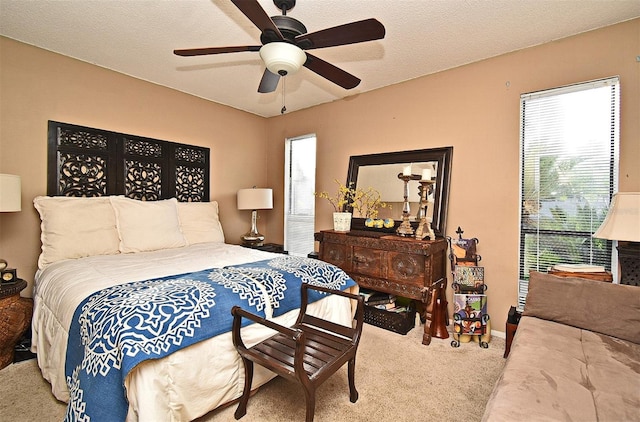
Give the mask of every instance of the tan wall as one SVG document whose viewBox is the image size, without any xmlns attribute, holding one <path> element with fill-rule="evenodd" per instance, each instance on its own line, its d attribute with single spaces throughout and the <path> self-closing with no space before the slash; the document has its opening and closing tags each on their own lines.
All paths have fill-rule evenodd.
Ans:
<svg viewBox="0 0 640 422">
<path fill-rule="evenodd" d="M 456 237 L 456 227 L 461 226 L 466 237 L 477 237 L 488 289 L 488 305 L 494 329 L 503 331 L 508 307 L 517 303 L 519 198 L 519 94 L 600 78 L 619 75 L 621 82 L 621 128 L 620 191 L 640 191 L 640 64 L 635 60 L 640 51 L 640 19 L 629 22 L 472 64 L 328 104 L 270 119 L 269 126 L 269 185 L 275 187 L 275 196 L 282 195 L 284 138 L 310 133 L 317 134 L 317 190 L 335 191 L 334 179 L 346 180 L 349 156 L 363 154 L 447 146 L 454 146 L 447 236 Z M 331 228 L 331 208 L 325 200 L 316 200 L 316 230 Z M 282 233 L 282 213 L 280 209 L 269 220 L 269 233 Z"/>
<path fill-rule="evenodd" d="M 18 270 L 18 275 L 31 282 L 35 273 L 37 257 L 40 251 L 39 218 L 31 202 L 36 195 L 46 195 L 47 120 L 52 120 L 177 142 L 209 147 L 211 151 L 211 199 L 219 201 L 221 218 L 227 241 L 238 244 L 241 235 L 250 229 L 250 212 L 236 210 L 236 193 L 238 189 L 264 184 L 266 177 L 266 119 L 72 59 L 0 37 L 0 172 L 22 176 L 22 212 L 0 214 L 0 256 Z M 22 293 L 28 295 L 30 288 Z"/>
<path fill-rule="evenodd" d="M 334 190 L 333 179 L 345 180 L 350 155 L 447 146 L 454 147 L 447 235 L 453 236 L 460 225 L 468 236 L 477 237 L 489 288 L 489 309 L 494 329 L 503 330 L 507 309 L 517 301 L 519 141 L 519 95 L 523 93 L 614 75 L 621 77 L 621 191 L 640 191 L 640 74 L 636 57 L 640 49 L 640 19 L 432 75 L 331 103 L 267 120 L 0 37 L 0 172 L 23 176 L 23 212 L 0 215 L 0 255 L 18 268 L 20 276 L 32 280 L 39 248 L 39 219 L 31 204 L 32 197 L 46 193 L 46 121 L 54 120 L 185 143 L 211 147 L 212 199 L 219 200 L 227 240 L 233 244 L 248 228 L 249 214 L 235 210 L 236 190 L 256 184 L 274 188 L 274 210 L 262 212 L 261 231 L 272 241 L 282 241 L 283 217 L 284 138 L 314 133 L 318 136 L 317 190 Z M 316 230 L 331 228 L 331 206 L 318 200 Z"/>
</svg>

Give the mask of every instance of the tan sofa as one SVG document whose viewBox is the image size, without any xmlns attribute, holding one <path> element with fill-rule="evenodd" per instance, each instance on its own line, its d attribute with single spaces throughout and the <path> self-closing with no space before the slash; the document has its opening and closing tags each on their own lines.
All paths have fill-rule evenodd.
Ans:
<svg viewBox="0 0 640 422">
<path fill-rule="evenodd" d="M 525 312 L 520 320 L 504 370 L 496 384 L 484 412 L 482 421 L 616 421 L 640 421 L 640 288 L 578 278 L 564 278 L 542 273 L 531 273 Z"/>
</svg>

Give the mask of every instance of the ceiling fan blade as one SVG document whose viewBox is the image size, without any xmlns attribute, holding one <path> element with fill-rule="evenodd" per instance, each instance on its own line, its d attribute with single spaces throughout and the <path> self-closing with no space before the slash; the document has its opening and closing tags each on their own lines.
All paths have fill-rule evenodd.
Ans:
<svg viewBox="0 0 640 422">
<path fill-rule="evenodd" d="M 285 39 L 278 28 L 260 5 L 257 0 L 231 0 L 234 5 L 258 27 L 263 34 L 266 32 L 275 34 L 280 41 Z"/>
<path fill-rule="evenodd" d="M 295 37 L 296 44 L 305 50 L 335 46 L 350 44 L 380 39 L 384 38 L 386 32 L 384 27 L 380 22 L 375 19 L 368 19 L 359 21 L 330 28 L 307 34 L 303 34 Z"/>
<path fill-rule="evenodd" d="M 258 92 L 261 93 L 269 93 L 275 91 L 279 82 L 280 75 L 276 74 L 272 72 L 267 69 L 265 69 L 264 73 L 259 85 Z"/>
<path fill-rule="evenodd" d="M 346 89 L 351 89 L 355 87 L 360 83 L 360 79 L 337 67 L 312 55 L 307 52 L 307 60 L 304 64 L 305 67 L 336 84 Z"/>
<path fill-rule="evenodd" d="M 238 46 L 236 47 L 218 47 L 204 48 L 182 49 L 178 49 L 174 50 L 174 54 L 181 56 L 195 56 L 216 54 L 227 53 L 242 52 L 247 51 L 258 52 L 262 46 Z"/>
</svg>

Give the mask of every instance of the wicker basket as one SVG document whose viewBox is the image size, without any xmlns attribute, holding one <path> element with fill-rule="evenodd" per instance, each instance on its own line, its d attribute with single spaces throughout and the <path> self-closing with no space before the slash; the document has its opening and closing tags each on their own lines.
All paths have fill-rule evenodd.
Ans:
<svg viewBox="0 0 640 422">
<path fill-rule="evenodd" d="M 408 312 L 392 312 L 370 306 L 364 306 L 364 322 L 391 331 L 404 335 L 406 335 L 415 325 L 416 310 L 413 308 L 409 308 Z"/>
</svg>

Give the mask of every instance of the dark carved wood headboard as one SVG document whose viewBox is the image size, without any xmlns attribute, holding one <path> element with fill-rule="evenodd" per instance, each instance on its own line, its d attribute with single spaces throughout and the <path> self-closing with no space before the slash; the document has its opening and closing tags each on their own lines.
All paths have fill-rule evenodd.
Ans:
<svg viewBox="0 0 640 422">
<path fill-rule="evenodd" d="M 157 200 L 175 197 L 182 202 L 190 202 L 209 201 L 209 169 L 210 153 L 209 148 L 181 144 L 52 121 L 48 123 L 48 176 L 47 193 L 51 196 L 81 196 L 90 197 L 110 195 L 120 195 L 139 200 Z"/>
</svg>

